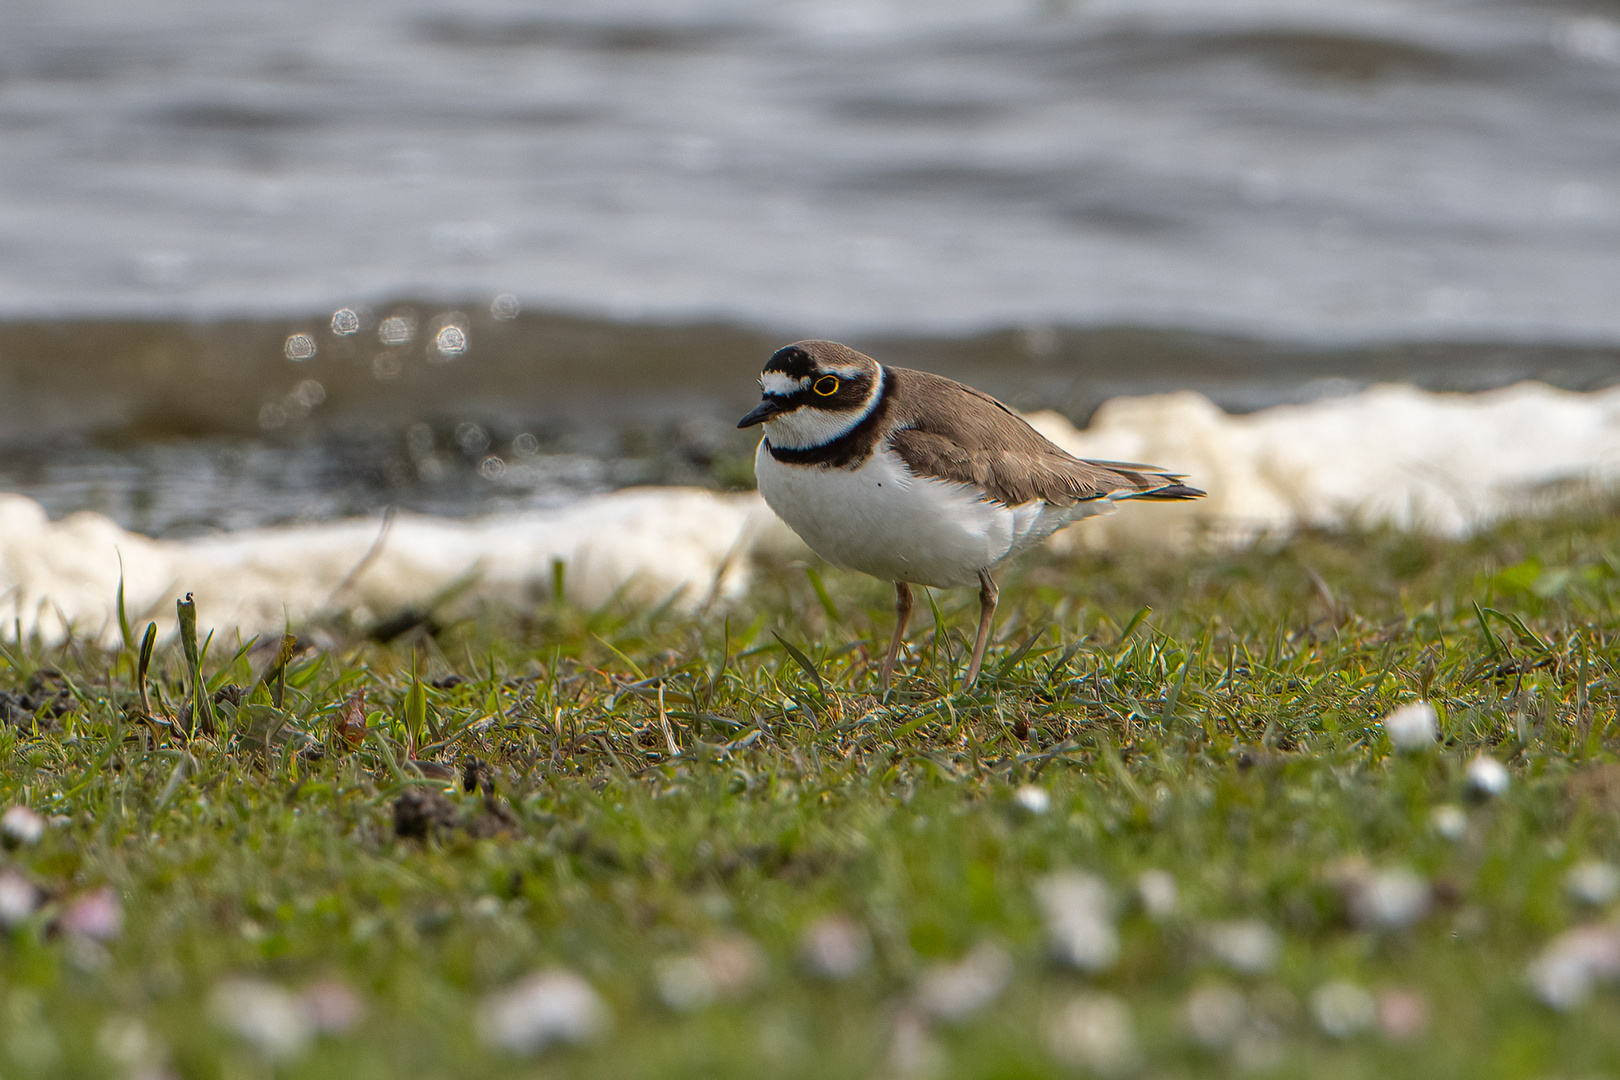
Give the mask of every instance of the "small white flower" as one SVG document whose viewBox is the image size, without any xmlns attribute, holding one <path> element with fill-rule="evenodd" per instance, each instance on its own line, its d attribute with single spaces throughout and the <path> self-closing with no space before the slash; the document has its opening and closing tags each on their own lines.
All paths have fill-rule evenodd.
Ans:
<svg viewBox="0 0 1620 1080">
<path fill-rule="evenodd" d="M 1586 860 L 1571 868 L 1566 875 L 1565 884 L 1571 896 L 1580 901 L 1595 906 L 1600 906 L 1610 902 L 1620 895 L 1620 872 L 1612 864 L 1599 860 Z"/>
<path fill-rule="evenodd" d="M 1370 1028 L 1376 1020 L 1376 1003 L 1372 996 L 1362 987 L 1346 980 L 1334 980 L 1319 986 L 1312 994 L 1310 1000 L 1313 1015 L 1323 1032 L 1335 1038 L 1347 1038 Z"/>
<path fill-rule="evenodd" d="M 1114 901 L 1112 892 L 1106 883 L 1093 875 L 1070 872 L 1050 875 L 1036 885 L 1037 899 L 1045 916 L 1048 933 L 1057 958 L 1083 971 L 1101 971 L 1110 968 L 1118 958 L 1119 941 L 1114 919 Z"/>
<path fill-rule="evenodd" d="M 1080 1067 L 1105 1076 L 1121 1074 L 1130 1071 L 1137 1065 L 1140 1055 L 1128 1004 L 1109 994 L 1081 994 L 1050 1010 L 1043 1023 L 1043 1034 L 1048 1049 L 1054 1058 L 1065 1064 Z"/>
<path fill-rule="evenodd" d="M 43 817 L 28 807 L 21 805 L 14 805 L 6 810 L 0 817 L 0 837 L 8 847 L 29 846 L 38 842 L 44 834 L 46 823 Z"/>
<path fill-rule="evenodd" d="M 1467 835 L 1468 823 L 1467 813 L 1460 807 L 1453 804 L 1442 804 L 1433 808 L 1430 814 L 1430 826 L 1441 837 L 1454 842 L 1462 840 Z"/>
<path fill-rule="evenodd" d="M 36 887 L 24 877 L 9 868 L 0 872 L 0 927 L 9 929 L 23 922 L 39 907 L 41 897 Z"/>
<path fill-rule="evenodd" d="M 1552 940 L 1529 966 L 1527 976 L 1532 989 L 1545 1004 L 1560 1011 L 1568 1011 L 1584 1003 L 1596 982 L 1620 980 L 1620 928 L 1610 924 L 1593 923 L 1573 928 Z"/>
<path fill-rule="evenodd" d="M 1273 929 L 1260 920 L 1243 920 L 1214 924 L 1205 929 L 1205 937 L 1211 952 L 1231 970 L 1244 974 L 1265 974 L 1275 967 L 1281 952 L 1281 940 Z"/>
<path fill-rule="evenodd" d="M 716 992 L 707 970 L 701 959 L 692 954 L 663 960 L 658 966 L 656 978 L 659 996 L 666 1006 L 678 1012 L 690 1011 L 709 1005 L 715 1000 Z"/>
<path fill-rule="evenodd" d="M 861 926 L 848 917 L 835 915 L 821 918 L 805 929 L 800 941 L 800 955 L 806 967 L 815 975 L 831 980 L 844 980 L 860 972 L 870 961 L 872 950 L 871 938 Z"/>
<path fill-rule="evenodd" d="M 218 984 L 210 996 L 209 1011 L 216 1022 L 230 1030 L 271 1059 L 288 1059 L 301 1053 L 313 1039 L 315 1031 L 305 1007 L 297 996 L 271 982 L 253 978 L 232 978 Z"/>
<path fill-rule="evenodd" d="M 1207 1048 L 1218 1048 L 1230 1045 L 1239 1037 L 1248 1018 L 1248 1002 L 1240 990 L 1224 984 L 1214 984 L 1200 987 L 1189 994 L 1182 1007 L 1183 1020 L 1189 1033 L 1194 1041 Z"/>
<path fill-rule="evenodd" d="M 1473 760 L 1467 768 L 1467 784 L 1471 793 L 1482 798 L 1492 798 L 1500 796 L 1506 792 L 1510 784 L 1510 774 L 1504 765 L 1490 756 L 1482 754 Z"/>
<path fill-rule="evenodd" d="M 1381 722 L 1393 746 L 1400 751 L 1416 751 L 1432 745 L 1439 737 L 1437 714 L 1431 704 L 1425 700 L 1418 700 L 1399 707 L 1384 717 Z"/>
<path fill-rule="evenodd" d="M 658 977 L 660 996 L 671 1009 L 686 1011 L 706 1005 L 720 998 L 732 998 L 740 996 L 756 984 L 764 972 L 765 962 L 762 950 L 752 939 L 740 934 L 726 934 L 707 938 L 693 954 L 668 960 L 660 965 Z"/>
<path fill-rule="evenodd" d="M 121 932 L 123 925 L 123 911 L 117 895 L 108 887 L 82 895 L 73 901 L 62 914 L 58 925 L 68 935 L 88 940 L 102 942 L 116 938 Z"/>
<path fill-rule="evenodd" d="M 1407 928 L 1421 919 L 1428 911 L 1431 895 L 1427 880 L 1409 870 L 1394 868 L 1375 872 L 1357 880 L 1350 889 L 1349 905 L 1352 918 L 1362 929 L 1383 930 L 1398 930 Z"/>
<path fill-rule="evenodd" d="M 1014 795 L 1014 801 L 1019 807 L 1033 815 L 1042 815 L 1048 812 L 1051 802 L 1050 794 L 1045 788 L 1035 785 L 1023 785 L 1017 789 Z"/>
<path fill-rule="evenodd" d="M 555 1042 L 578 1043 L 595 1038 L 606 1028 L 608 1020 L 606 1008 L 594 989 L 578 975 L 565 970 L 553 970 L 532 974 L 506 990 L 486 998 L 481 1007 L 481 1030 L 486 1043 L 496 1048 L 518 1054 L 537 1054 Z"/>
<path fill-rule="evenodd" d="M 1178 886 L 1175 877 L 1166 870 L 1150 869 L 1142 873 L 1137 880 L 1137 895 L 1143 909 L 1150 917 L 1158 921 L 1165 921 L 1175 916 L 1179 906 Z"/>
<path fill-rule="evenodd" d="M 969 952 L 959 963 L 937 965 L 921 974 L 916 991 L 916 1000 L 923 1012 L 939 1019 L 952 1022 L 963 1020 L 990 1004 L 1000 995 L 1010 980 L 1013 969 L 1012 959 L 1004 950 L 992 944 L 982 943 Z"/>
<path fill-rule="evenodd" d="M 1398 988 L 1390 988 L 1379 993 L 1376 1003 L 1377 1020 L 1380 1033 L 1387 1039 L 1393 1041 L 1405 1041 L 1417 1038 L 1426 1032 L 1429 1027 L 1431 1010 L 1428 998 L 1420 991 Z"/>
</svg>

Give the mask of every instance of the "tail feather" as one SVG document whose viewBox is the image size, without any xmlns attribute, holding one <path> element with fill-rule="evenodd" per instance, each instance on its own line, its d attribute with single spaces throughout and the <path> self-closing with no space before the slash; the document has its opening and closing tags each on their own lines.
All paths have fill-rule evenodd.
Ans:
<svg viewBox="0 0 1620 1080">
<path fill-rule="evenodd" d="M 1201 490 L 1179 482 L 1172 482 L 1160 487 L 1123 496 L 1123 498 L 1174 501 L 1185 501 L 1205 497 L 1207 493 Z M 1165 477 L 1166 481 L 1175 479 L 1170 477 Z"/>
</svg>

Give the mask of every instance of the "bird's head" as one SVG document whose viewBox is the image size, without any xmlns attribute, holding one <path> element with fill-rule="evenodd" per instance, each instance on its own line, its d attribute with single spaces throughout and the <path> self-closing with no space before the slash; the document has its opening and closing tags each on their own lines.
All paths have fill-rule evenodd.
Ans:
<svg viewBox="0 0 1620 1080">
<path fill-rule="evenodd" d="M 780 349 L 767 361 L 760 378 L 762 402 L 738 422 L 739 429 L 763 423 L 772 444 L 783 448 L 806 448 L 826 444 L 851 430 L 873 411 L 882 389 L 882 369 L 873 359 L 833 341 L 805 340 Z"/>
</svg>

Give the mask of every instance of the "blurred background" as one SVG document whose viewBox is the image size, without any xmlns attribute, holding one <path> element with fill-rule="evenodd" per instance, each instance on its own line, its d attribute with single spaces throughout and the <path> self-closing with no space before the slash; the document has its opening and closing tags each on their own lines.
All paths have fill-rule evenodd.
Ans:
<svg viewBox="0 0 1620 1080">
<path fill-rule="evenodd" d="M 560 505 L 587 494 L 645 482 L 747 486 L 753 434 L 733 431 L 768 352 L 800 336 L 836 337 L 887 360 L 963 377 L 1023 408 L 1056 407 L 1079 421 L 1111 396 L 1192 387 L 1232 411 L 1318 398 L 1385 380 L 1473 390 L 1533 377 L 1578 390 L 1616 381 L 1620 351 L 1620 2 L 1597 0 L 238 0 L 6 0 L 0 7 L 0 487 L 39 499 L 53 516 L 90 508 L 158 537 L 363 514 L 390 505 L 460 516 Z"/>
</svg>

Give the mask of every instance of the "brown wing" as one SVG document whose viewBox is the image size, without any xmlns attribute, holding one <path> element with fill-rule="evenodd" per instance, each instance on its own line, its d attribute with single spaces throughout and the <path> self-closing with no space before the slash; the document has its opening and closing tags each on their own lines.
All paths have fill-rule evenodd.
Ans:
<svg viewBox="0 0 1620 1080">
<path fill-rule="evenodd" d="M 885 367 L 886 377 L 894 380 L 895 426 L 887 442 L 915 475 L 978 485 L 994 500 L 1013 507 L 1038 499 L 1061 506 L 1103 497 L 1126 498 L 1184 499 L 1200 497 L 1205 493 L 1179 483 L 1180 477 L 1145 466 L 1083 460 L 1070 455 L 1035 431 L 1028 423 L 987 394 L 943 377 L 902 368 Z"/>
</svg>

